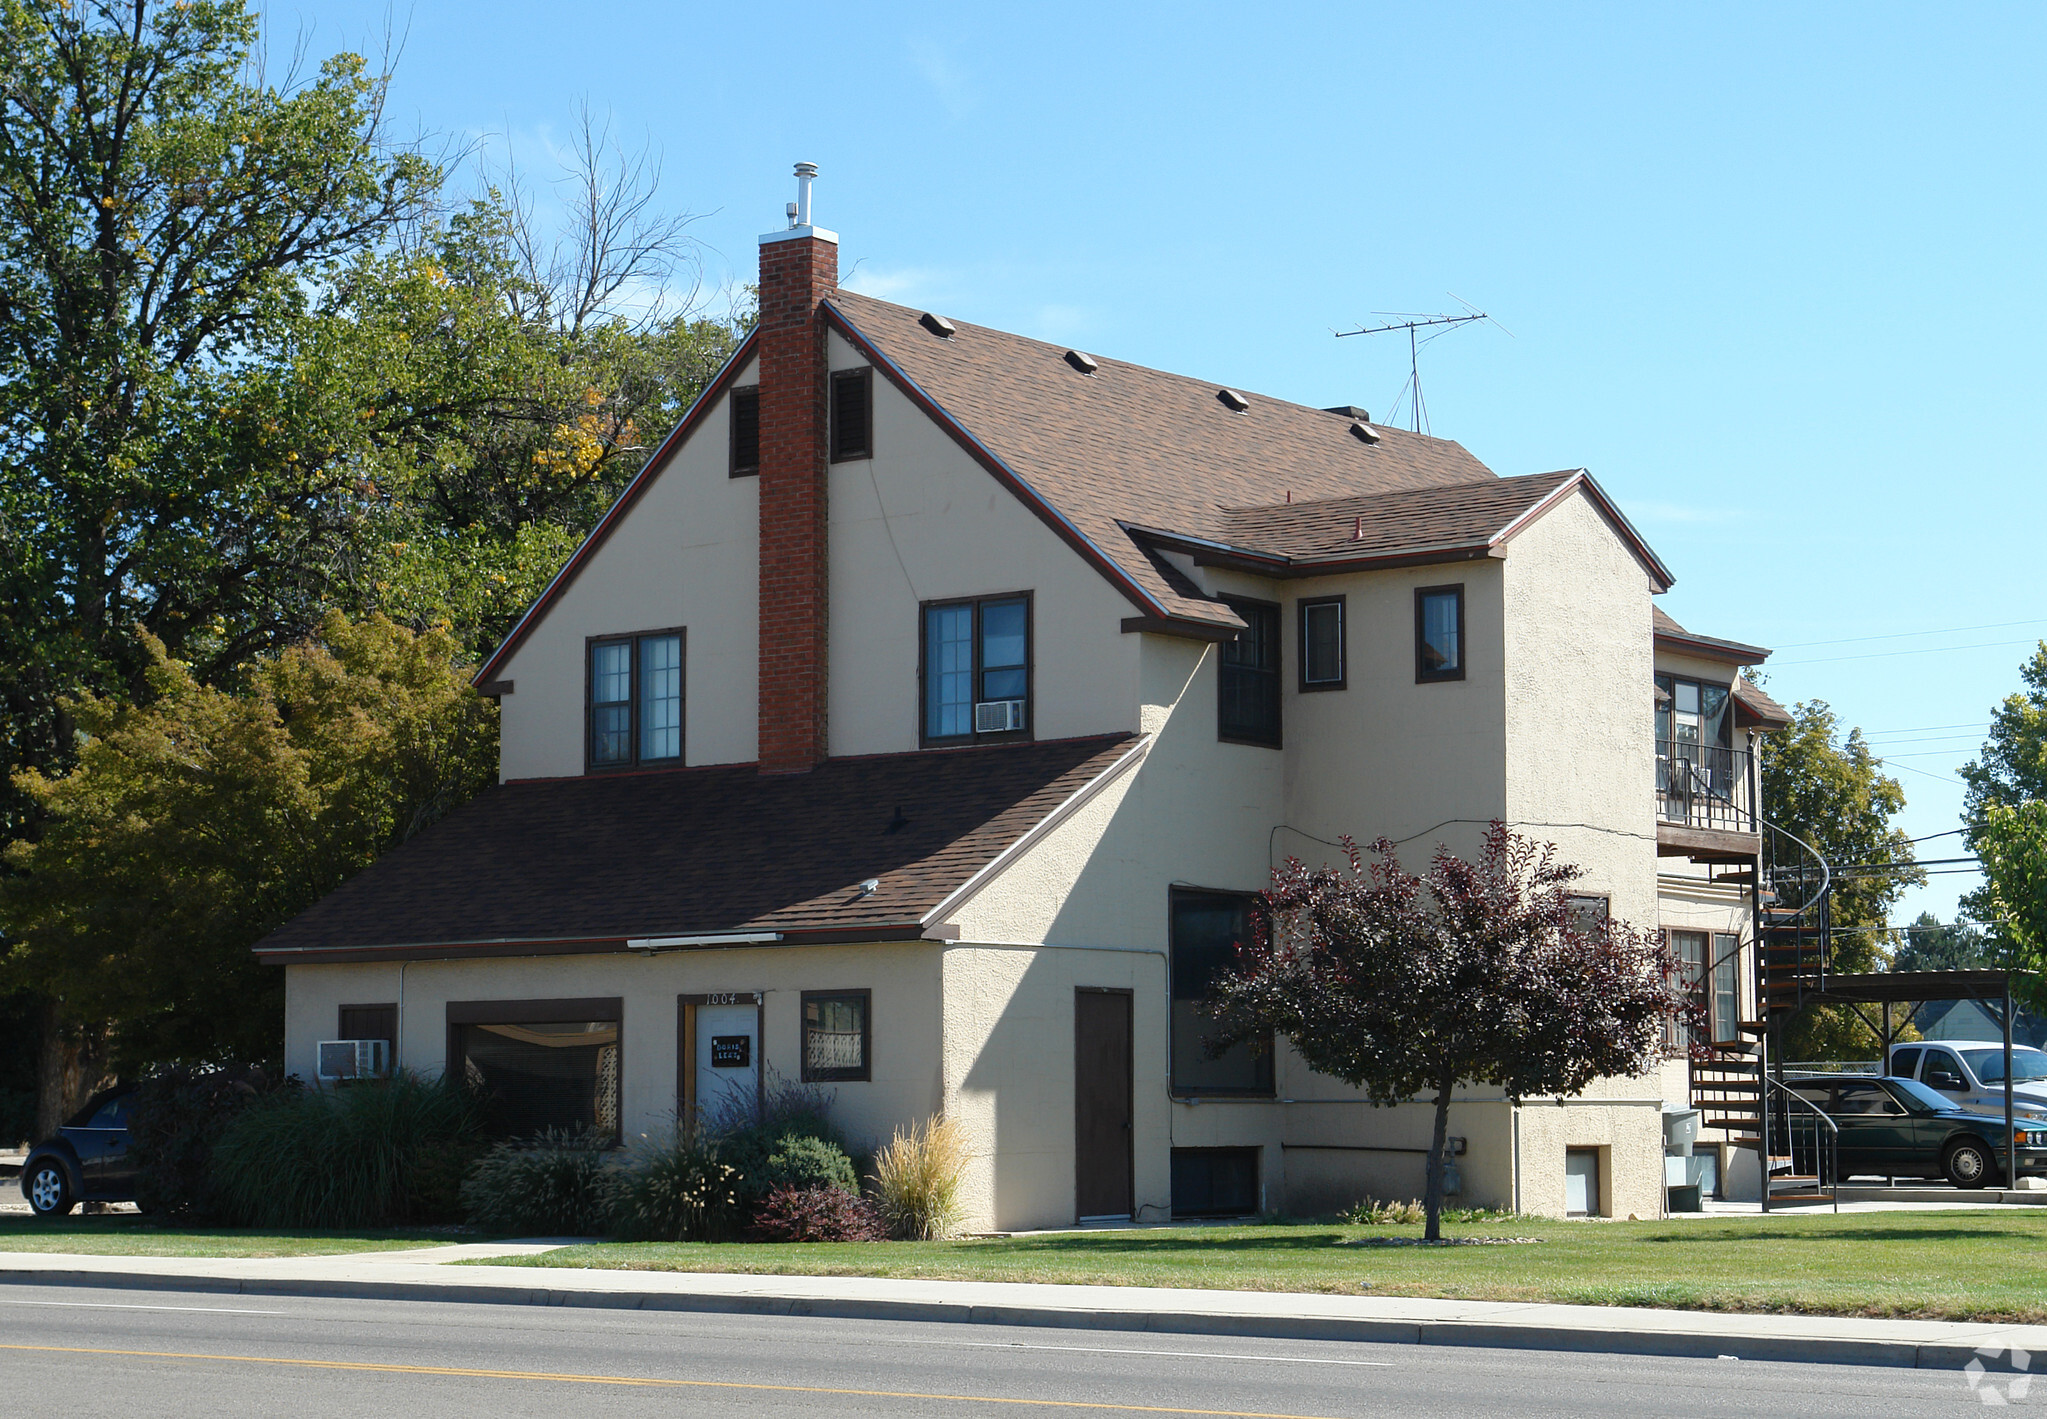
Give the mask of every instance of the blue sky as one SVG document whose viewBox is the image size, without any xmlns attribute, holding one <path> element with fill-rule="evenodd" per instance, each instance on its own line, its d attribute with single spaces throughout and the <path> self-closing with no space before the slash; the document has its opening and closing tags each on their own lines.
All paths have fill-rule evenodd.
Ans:
<svg viewBox="0 0 2047 1419">
<path fill-rule="evenodd" d="M 522 162 L 539 168 L 582 100 L 664 154 L 666 201 L 696 212 L 713 278 L 749 279 L 756 235 L 781 225 L 793 160 L 818 162 L 817 222 L 839 231 L 854 284 L 892 299 L 1309 404 L 1357 403 L 1385 418 L 1408 372 L 1403 343 L 1331 337 L 1380 310 L 1439 311 L 1468 298 L 1508 326 L 1460 329 L 1423 353 L 1430 424 L 1505 475 L 1584 465 L 1616 496 L 1678 575 L 1664 608 L 1694 630 L 1778 647 L 1769 685 L 1783 700 L 1824 699 L 1871 734 L 1909 792 L 1905 827 L 1929 835 L 1958 825 L 1955 775 L 2046 622 L 2039 395 L 2047 321 L 2042 156 L 2047 10 L 2037 6 L 844 5 L 470 4 L 307 0 L 267 12 L 275 46 L 306 30 L 315 55 L 405 32 L 393 103 L 399 122 L 449 135 L 508 135 Z M 1970 877 L 1942 876 L 1897 909 L 1948 914 Z M 1954 856 L 1953 837 L 1925 843 L 1922 856 Z"/>
</svg>

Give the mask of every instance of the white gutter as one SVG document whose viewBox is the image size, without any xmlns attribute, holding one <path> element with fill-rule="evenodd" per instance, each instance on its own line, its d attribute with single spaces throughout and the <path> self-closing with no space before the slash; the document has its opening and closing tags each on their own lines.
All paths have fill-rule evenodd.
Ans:
<svg viewBox="0 0 2047 1419">
<path fill-rule="evenodd" d="M 1141 735 L 1121 757 L 1078 789 L 928 912 L 918 924 L 926 929 L 946 920 L 951 913 L 974 897 L 1019 858 L 1112 783 L 1131 769 L 1144 758 L 1153 742 L 1153 735 Z"/>
<path fill-rule="evenodd" d="M 629 950 L 654 952 L 662 950 L 769 944 L 784 940 L 781 932 L 733 932 L 648 938 L 628 939 L 625 944 Z"/>
</svg>

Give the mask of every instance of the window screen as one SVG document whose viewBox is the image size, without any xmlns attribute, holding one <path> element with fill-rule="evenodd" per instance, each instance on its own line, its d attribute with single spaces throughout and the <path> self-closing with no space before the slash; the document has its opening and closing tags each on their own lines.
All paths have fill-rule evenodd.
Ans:
<svg viewBox="0 0 2047 1419">
<path fill-rule="evenodd" d="M 1713 938 L 1713 959 L 1710 972 L 1712 989 L 1710 1013 L 1713 1037 L 1717 1041 L 1728 1041 L 1737 1038 L 1739 1028 L 1738 991 L 1739 937 L 1731 934 L 1716 934 Z"/>
<path fill-rule="evenodd" d="M 672 760 L 681 755 L 682 668 L 681 663 L 681 637 L 674 635 L 642 637 L 639 642 L 640 718 L 640 760 L 645 761 Z"/>
<path fill-rule="evenodd" d="M 487 1133 L 497 1138 L 530 1138 L 547 1129 L 575 1131 L 589 1129 L 616 1134 L 619 1127 L 619 1025 L 616 1019 L 488 1024 L 461 1024 L 451 1027 L 459 1075 L 484 1099 Z"/>
<path fill-rule="evenodd" d="M 1170 897 L 1171 982 L 1170 1037 L 1171 1084 L 1174 1094 L 1227 1094 L 1270 1095 L 1273 1090 L 1273 1053 L 1269 1039 L 1256 1046 L 1251 1042 L 1240 1042 L 1215 1059 L 1206 1055 L 1205 1040 L 1216 1028 L 1205 1004 L 1214 981 L 1234 964 L 1238 943 L 1251 940 L 1251 898 L 1246 895 L 1175 890 Z"/>
<path fill-rule="evenodd" d="M 1416 592 L 1416 633 L 1417 681 L 1461 680 L 1465 674 L 1463 610 L 1463 589 L 1462 585 L 1453 587 L 1425 588 Z"/>
<path fill-rule="evenodd" d="M 732 390 L 728 398 L 730 429 L 730 475 L 735 477 L 757 473 L 759 469 L 759 390 L 757 386 Z"/>
<path fill-rule="evenodd" d="M 1301 685 L 1303 690 L 1338 689 L 1345 685 L 1344 598 L 1299 602 Z"/>
<path fill-rule="evenodd" d="M 1266 603 L 1224 598 L 1246 623 L 1245 631 L 1219 647 L 1219 738 L 1276 747 L 1281 744 L 1280 697 L 1279 607 Z"/>
<path fill-rule="evenodd" d="M 802 995 L 803 1019 L 803 1079 L 807 1081 L 869 1080 L 870 991 L 848 992 L 807 992 Z"/>
<path fill-rule="evenodd" d="M 631 641 L 595 643 L 591 649 L 591 763 L 602 766 L 622 764 L 631 762 Z"/>
<path fill-rule="evenodd" d="M 831 441 L 833 462 L 872 457 L 870 370 L 860 369 L 833 373 L 831 383 Z"/>
</svg>

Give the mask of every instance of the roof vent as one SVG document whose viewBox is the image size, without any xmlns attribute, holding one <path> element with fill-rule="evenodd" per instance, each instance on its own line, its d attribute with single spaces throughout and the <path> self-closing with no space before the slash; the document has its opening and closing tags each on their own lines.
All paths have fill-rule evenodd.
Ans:
<svg viewBox="0 0 2047 1419">
<path fill-rule="evenodd" d="M 1329 406 L 1323 411 L 1343 416 L 1361 422 L 1370 423 L 1370 416 L 1367 410 L 1354 406 Z"/>
<path fill-rule="evenodd" d="M 1216 394 L 1217 399 L 1228 408 L 1240 413 L 1248 410 L 1249 402 L 1243 395 L 1234 390 L 1227 388 L 1219 388 Z"/>
<path fill-rule="evenodd" d="M 926 330 L 942 339 L 949 339 L 957 333 L 957 328 L 954 323 L 941 316 L 926 311 L 919 318 L 919 322 Z"/>
<path fill-rule="evenodd" d="M 1380 433 L 1363 420 L 1350 424 L 1349 431 L 1352 435 L 1368 445 L 1377 445 L 1381 439 Z"/>
<path fill-rule="evenodd" d="M 1076 370 L 1087 375 L 1093 375 L 1099 368 L 1099 362 L 1085 353 L 1069 349 L 1064 356 L 1065 361 Z"/>
</svg>

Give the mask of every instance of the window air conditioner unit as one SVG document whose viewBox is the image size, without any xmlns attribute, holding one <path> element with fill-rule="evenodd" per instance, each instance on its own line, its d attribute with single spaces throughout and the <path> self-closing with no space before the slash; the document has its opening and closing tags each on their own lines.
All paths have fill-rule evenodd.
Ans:
<svg viewBox="0 0 2047 1419">
<path fill-rule="evenodd" d="M 1024 701 L 1019 699 L 975 703 L 975 733 L 994 733 L 1020 730 L 1024 728 Z"/>
<path fill-rule="evenodd" d="M 323 1081 L 337 1081 L 378 1077 L 390 1073 L 390 1042 L 382 1039 L 354 1040 L 322 1041 L 317 1044 L 317 1077 Z"/>
</svg>

